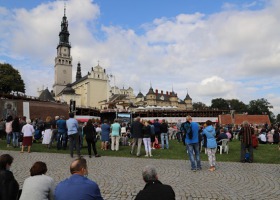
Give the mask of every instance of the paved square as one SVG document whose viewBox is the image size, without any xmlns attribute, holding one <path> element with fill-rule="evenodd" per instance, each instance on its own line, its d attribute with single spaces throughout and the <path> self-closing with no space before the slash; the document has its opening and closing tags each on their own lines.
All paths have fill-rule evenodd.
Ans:
<svg viewBox="0 0 280 200">
<path fill-rule="evenodd" d="M 99 158 L 91 158 L 84 156 L 87 160 L 89 169 L 89 178 L 97 182 L 101 190 L 103 198 L 107 200 L 119 200 L 134 199 L 136 195 L 144 186 L 141 174 L 141 169 L 148 164 L 156 165 L 160 181 L 173 187 L 176 195 L 176 199 L 194 199 L 198 200 L 203 199 L 256 199 L 261 200 L 266 199 L 273 200 L 280 199 L 280 165 L 274 164 L 269 164 L 222 162 L 217 162 L 217 170 L 214 172 L 208 172 L 208 162 L 202 162 L 203 171 L 193 172 L 190 169 L 190 164 L 188 160 L 163 160 L 148 158 L 137 158 L 133 157 L 129 158 L 103 156 Z M 11 154 L 14 158 L 14 162 L 11 169 L 21 188 L 25 178 L 29 177 L 29 170 L 33 163 L 37 161 L 41 161 L 46 162 L 48 169 L 47 175 L 51 176 L 55 180 L 56 184 L 62 180 L 70 176 L 69 167 L 72 160 L 68 154 L 48 153 L 40 153 L 32 152 L 31 154 L 25 153 L 22 154 L 16 151 L 6 151 L 0 150 L 0 154 L 7 153 Z"/>
</svg>

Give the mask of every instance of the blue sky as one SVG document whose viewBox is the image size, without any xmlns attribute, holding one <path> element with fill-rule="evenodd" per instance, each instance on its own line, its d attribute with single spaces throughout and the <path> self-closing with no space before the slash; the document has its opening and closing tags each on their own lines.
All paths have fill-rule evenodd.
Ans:
<svg viewBox="0 0 280 200">
<path fill-rule="evenodd" d="M 183 99 L 188 91 L 194 102 L 202 102 L 210 105 L 212 98 L 239 99 L 245 103 L 261 98 L 265 98 L 275 107 L 272 111 L 276 114 L 280 113 L 279 75 L 280 69 L 280 1 L 276 0 L 160 0 L 67 0 L 66 5 L 67 9 L 66 14 L 69 22 L 70 40 L 72 46 L 73 68 L 73 81 L 75 75 L 77 63 L 81 62 L 83 76 L 100 61 L 100 65 L 110 73 L 115 75 L 117 86 L 126 88 L 130 86 L 134 89 L 135 96 L 140 90 L 144 93 L 148 92 L 151 82 L 154 89 L 171 91 L 173 87 L 178 96 Z M 63 15 L 64 1 L 30 0 L 26 1 L 14 0 L 0 0 L 0 62 L 6 62 L 11 64 L 20 71 L 26 84 L 27 94 L 36 95 L 37 88 L 47 87 L 51 89 L 54 77 L 54 58 L 56 54 L 56 46 L 59 40 L 60 23 Z"/>
</svg>

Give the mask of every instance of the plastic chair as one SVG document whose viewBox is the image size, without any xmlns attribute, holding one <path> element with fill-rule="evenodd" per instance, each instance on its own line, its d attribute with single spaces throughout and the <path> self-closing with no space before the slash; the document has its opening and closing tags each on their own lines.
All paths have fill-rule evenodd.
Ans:
<svg viewBox="0 0 280 200">
<path fill-rule="evenodd" d="M 218 143 L 222 142 L 220 143 L 222 144 L 218 145 L 220 152 L 221 155 L 223 151 L 227 153 L 228 155 L 229 149 L 229 140 L 227 139 L 223 139 L 219 141 L 218 142 Z"/>
</svg>

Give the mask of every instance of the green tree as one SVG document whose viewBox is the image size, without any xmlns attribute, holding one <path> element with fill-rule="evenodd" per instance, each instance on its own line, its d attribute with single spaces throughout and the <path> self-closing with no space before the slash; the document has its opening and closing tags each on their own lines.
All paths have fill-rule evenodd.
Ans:
<svg viewBox="0 0 280 200">
<path fill-rule="evenodd" d="M 215 98 L 217 99 L 212 99 L 211 104 L 212 102 L 211 108 L 213 108 L 221 110 L 229 110 L 230 108 L 229 109 L 229 104 L 225 99 L 221 98 Z"/>
<path fill-rule="evenodd" d="M 5 64 L 0 63 L 0 92 L 5 93 L 16 92 L 20 92 L 25 93 L 25 85 L 18 70 L 14 69 L 10 64 L 4 63 Z"/>
<path fill-rule="evenodd" d="M 280 122 L 280 114 L 278 114 L 276 118 L 276 120 L 279 124 Z"/>
<path fill-rule="evenodd" d="M 231 110 L 235 110 L 236 113 L 242 113 L 247 112 L 248 108 L 248 106 L 244 103 L 243 102 L 236 99 L 231 99 L 233 100 L 229 100 L 228 103 L 230 104 L 230 108 Z"/>
<path fill-rule="evenodd" d="M 209 108 L 206 106 L 207 105 L 201 102 L 194 102 L 193 105 L 193 109 L 196 110 L 204 110 Z"/>
<path fill-rule="evenodd" d="M 267 99 L 261 98 L 262 99 L 253 100 L 249 102 L 248 109 L 248 114 L 265 114 L 270 115 L 270 111 L 269 109 L 274 107 L 266 100 Z"/>
</svg>

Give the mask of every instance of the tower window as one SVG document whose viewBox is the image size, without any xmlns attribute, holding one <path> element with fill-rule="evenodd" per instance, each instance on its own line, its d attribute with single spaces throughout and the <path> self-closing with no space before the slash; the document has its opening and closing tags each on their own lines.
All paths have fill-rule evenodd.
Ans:
<svg viewBox="0 0 280 200">
<path fill-rule="evenodd" d="M 99 79 L 99 74 L 98 77 Z"/>
<path fill-rule="evenodd" d="M 70 66 L 71 65 L 71 61 L 69 61 Z"/>
</svg>

